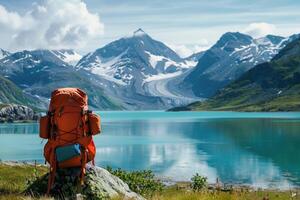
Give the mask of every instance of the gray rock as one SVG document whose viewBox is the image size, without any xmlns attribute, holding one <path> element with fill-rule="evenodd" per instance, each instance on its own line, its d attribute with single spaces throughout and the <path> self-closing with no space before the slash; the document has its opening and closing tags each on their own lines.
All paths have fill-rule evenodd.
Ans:
<svg viewBox="0 0 300 200">
<path fill-rule="evenodd" d="M 111 174 L 106 170 L 102 168 L 94 166 L 88 166 L 84 180 L 84 185 L 79 187 L 78 182 L 78 174 L 80 173 L 80 169 L 76 168 L 68 169 L 61 169 L 57 172 L 54 185 L 51 191 L 51 195 L 59 199 L 72 199 L 76 197 L 76 199 L 79 195 L 81 199 L 108 199 L 119 196 L 125 199 L 144 200 L 144 198 L 138 194 L 130 190 L 129 186 L 125 183 L 119 178 Z M 32 182 L 25 192 L 25 193 L 36 196 L 43 196 L 46 190 L 48 178 L 48 174 L 39 179 L 32 181 Z"/>
<path fill-rule="evenodd" d="M 8 122 L 19 121 L 34 120 L 34 121 L 38 120 L 39 116 L 39 114 L 38 114 L 30 108 L 26 106 L 13 104 L 8 104 L 0 109 L 0 122 Z"/>
<path fill-rule="evenodd" d="M 88 172 L 90 177 L 89 182 L 90 180 L 90 184 L 95 184 L 101 191 L 102 189 L 104 194 L 105 192 L 110 198 L 116 196 L 120 195 L 124 197 L 126 199 L 133 199 L 140 200 L 144 199 L 143 197 L 130 190 L 127 184 L 125 183 L 119 178 L 111 174 L 106 170 L 102 168 L 98 167 L 92 167 L 88 169 Z"/>
</svg>

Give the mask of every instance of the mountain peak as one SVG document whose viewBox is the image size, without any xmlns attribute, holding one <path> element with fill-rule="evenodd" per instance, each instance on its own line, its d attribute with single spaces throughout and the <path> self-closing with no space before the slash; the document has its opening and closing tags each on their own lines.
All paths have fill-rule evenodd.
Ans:
<svg viewBox="0 0 300 200">
<path fill-rule="evenodd" d="M 138 29 L 135 31 L 134 31 L 133 35 L 135 36 L 139 36 L 148 35 L 143 31 L 144 30 L 140 28 Z"/>
<path fill-rule="evenodd" d="M 252 42 L 253 38 L 251 36 L 238 32 L 228 32 L 224 34 L 223 34 L 219 40 L 217 42 L 215 46 L 216 47 L 224 47 L 228 45 L 228 41 L 229 43 L 230 41 L 231 45 L 234 44 L 238 45 L 239 44 L 250 44 Z"/>
<path fill-rule="evenodd" d="M 236 40 L 234 41 L 241 40 L 250 40 L 254 39 L 250 36 L 239 32 L 227 32 L 221 36 L 221 40 L 223 37 L 223 39 L 230 40 Z"/>
</svg>

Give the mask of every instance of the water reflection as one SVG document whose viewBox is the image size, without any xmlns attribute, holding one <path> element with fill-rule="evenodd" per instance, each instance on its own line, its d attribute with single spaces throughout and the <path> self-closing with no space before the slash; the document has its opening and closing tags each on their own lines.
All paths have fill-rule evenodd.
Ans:
<svg viewBox="0 0 300 200">
<path fill-rule="evenodd" d="M 142 169 L 149 168 L 164 176 L 171 177 L 176 180 L 188 180 L 194 173 L 198 172 L 209 177 L 209 182 L 214 182 L 218 176 L 224 182 L 248 184 L 259 187 L 275 187 L 288 188 L 294 185 L 300 185 L 299 178 L 299 157 L 291 157 L 298 154 L 299 150 L 296 146 L 299 142 L 300 135 L 298 134 L 300 129 L 298 120 L 291 121 L 275 119 L 244 119 L 240 120 L 236 119 L 193 119 L 193 120 L 182 122 L 171 120 L 151 120 L 127 121 L 125 126 L 119 125 L 107 124 L 107 132 L 114 136 L 113 141 L 107 142 L 100 144 L 103 138 L 99 137 L 97 144 L 104 146 L 105 152 L 102 152 L 102 146 L 98 150 L 98 155 L 97 160 L 100 165 L 111 165 L 115 167 L 123 166 L 127 169 Z M 122 135 L 121 142 L 121 146 L 118 145 L 118 136 Z M 119 158 L 113 161 L 110 157 L 112 155 Z M 128 146 L 123 146 L 124 143 L 129 143 Z M 111 146 L 105 146 L 105 143 L 107 143 Z M 150 144 L 145 148 L 146 143 Z"/>
<path fill-rule="evenodd" d="M 38 132 L 38 127 L 36 123 L 2 123 L 4 124 L 0 124 L 0 134 L 37 134 Z"/>
<path fill-rule="evenodd" d="M 215 117 L 204 118 L 202 113 L 198 119 L 195 114 L 189 119 L 186 115 L 182 118 L 166 116 L 164 112 L 161 117 L 159 112 L 153 112 L 149 118 L 139 112 L 135 117 L 132 113 L 129 118 L 120 119 L 115 112 L 112 118 L 107 117 L 103 124 L 103 135 L 95 138 L 95 142 L 97 146 L 96 164 L 104 166 L 120 167 L 127 170 L 152 169 L 156 174 L 176 181 L 183 180 L 188 180 L 197 172 L 208 177 L 209 182 L 214 182 L 218 176 L 221 181 L 228 183 L 237 183 L 246 184 L 258 187 L 278 187 L 286 189 L 295 186 L 300 186 L 300 148 L 296 148 L 300 141 L 300 121 L 295 113 L 292 114 L 293 119 L 287 119 L 288 114 L 284 114 L 286 119 L 275 118 L 273 119 L 265 118 L 244 117 L 240 119 L 227 116 L 223 118 L 219 116 Z M 0 158 L 6 160 L 43 160 L 41 152 L 43 146 L 37 136 L 29 133 L 37 133 L 37 124 L 28 124 L 26 125 L 10 125 L 0 126 Z M 12 140 L 17 141 L 17 147 L 13 147 Z M 28 133 L 18 135 L 14 133 Z"/>
</svg>

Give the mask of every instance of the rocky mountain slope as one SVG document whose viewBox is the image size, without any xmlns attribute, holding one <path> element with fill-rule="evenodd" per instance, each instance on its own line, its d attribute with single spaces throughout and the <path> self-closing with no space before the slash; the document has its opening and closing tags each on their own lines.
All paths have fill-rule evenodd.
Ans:
<svg viewBox="0 0 300 200">
<path fill-rule="evenodd" d="M 35 50 L 33 51 L 25 51 L 17 52 L 7 56 L 0 60 L 0 74 L 4 76 L 23 90 L 23 92 L 39 98 L 42 102 L 47 102 L 53 90 L 60 87 L 78 87 L 84 89 L 89 95 L 90 101 L 90 105 L 95 108 L 102 109 L 112 108 L 111 109 L 121 108 L 115 104 L 104 94 L 102 89 L 89 79 L 89 74 L 85 73 L 79 73 L 70 65 L 64 61 L 64 57 L 59 51 L 45 50 Z"/>
<path fill-rule="evenodd" d="M 195 65 L 195 62 L 181 58 L 172 50 L 161 42 L 157 41 L 152 38 L 141 29 L 137 29 L 132 36 L 119 39 L 93 52 L 88 54 L 81 59 L 75 67 L 76 70 L 82 72 L 88 72 L 95 75 L 94 77 L 97 82 L 108 94 L 116 99 L 125 107 L 129 109 L 163 109 L 179 104 L 178 100 L 176 96 L 169 95 L 167 91 L 158 91 L 157 85 L 150 84 L 157 80 L 175 76 L 182 73 Z"/>
<path fill-rule="evenodd" d="M 76 65 L 78 61 L 82 58 L 82 55 L 81 55 L 75 51 L 71 49 L 63 49 L 61 50 L 52 50 L 53 55 L 54 54 L 62 60 L 70 65 Z"/>
<path fill-rule="evenodd" d="M 201 52 L 194 53 L 191 55 L 185 58 L 185 60 L 189 61 L 193 61 L 197 64 L 200 59 L 205 53 L 205 51 L 199 51 Z"/>
<path fill-rule="evenodd" d="M 202 102 L 194 103 L 187 106 L 175 109 L 173 110 L 230 110 L 253 111 L 300 111 L 300 39 L 297 39 L 290 43 L 284 48 L 269 62 L 267 62 L 257 65 L 228 86 L 218 92 L 212 99 Z"/>
<path fill-rule="evenodd" d="M 219 89 L 238 78 L 243 74 L 258 64 L 269 61 L 287 44 L 299 36 L 295 35 L 286 38 L 278 36 L 270 35 L 261 38 L 255 39 L 248 35 L 237 32 L 227 32 L 209 49 L 201 57 L 196 67 L 183 78 L 178 87 L 185 91 L 190 90 L 197 96 L 206 98 L 212 96 Z"/>
</svg>

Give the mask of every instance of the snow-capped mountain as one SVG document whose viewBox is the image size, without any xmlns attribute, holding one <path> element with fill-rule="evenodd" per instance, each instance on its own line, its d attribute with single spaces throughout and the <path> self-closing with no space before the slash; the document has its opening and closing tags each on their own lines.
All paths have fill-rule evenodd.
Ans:
<svg viewBox="0 0 300 200">
<path fill-rule="evenodd" d="M 112 42 L 82 57 L 73 50 L 45 50 L 23 51 L 12 53 L 0 50 L 0 74 L 14 83 L 26 93 L 39 98 L 40 100 L 47 101 L 52 90 L 59 87 L 80 87 L 88 92 L 91 107 L 106 109 L 167 109 L 175 106 L 179 106 L 207 98 L 232 81 L 237 79 L 244 73 L 256 65 L 270 60 L 287 44 L 300 36 L 296 35 L 287 38 L 271 35 L 256 39 L 242 33 L 226 33 L 208 50 L 194 54 L 186 58 L 182 58 L 162 42 L 155 40 L 142 30 L 138 29 L 131 35 Z M 82 58 L 75 64 L 78 58 Z"/>
<path fill-rule="evenodd" d="M 67 68 L 68 64 L 63 61 L 54 54 L 53 54 L 51 50 L 39 50 L 29 51 L 25 50 L 18 52 L 14 53 L 0 60 L 0 65 L 2 66 L 0 70 L 2 74 L 12 79 L 14 83 L 26 85 L 30 84 L 35 82 L 35 78 L 41 79 L 45 79 L 44 74 L 48 74 L 45 72 L 52 71 L 56 71 L 60 68 Z M 22 78 L 20 75 L 27 76 Z"/>
<path fill-rule="evenodd" d="M 210 49 L 205 52 L 203 56 L 199 60 L 197 66 L 186 75 L 179 87 L 186 91 L 186 90 L 191 89 L 194 94 L 201 97 L 209 97 L 215 93 L 219 89 L 223 87 L 230 82 L 237 79 L 244 73 L 258 64 L 269 61 L 288 43 L 298 37 L 296 35 L 286 38 L 273 35 L 268 35 L 261 38 L 255 39 L 248 35 L 236 32 L 228 32 L 223 35 Z"/>
<path fill-rule="evenodd" d="M 2 62 L 3 63 L 9 62 L 11 59 L 15 63 L 23 62 L 22 60 L 28 61 L 30 63 L 27 63 L 29 68 L 35 66 L 39 62 L 43 60 L 46 61 L 54 62 L 58 65 L 74 65 L 80 60 L 82 56 L 75 51 L 70 49 L 64 50 L 66 49 L 60 50 L 53 50 L 41 49 L 30 51 L 26 50 L 14 53 L 10 58 L 4 59 L 8 56 L 12 55 L 12 54 L 8 52 L 1 49 L 0 50 L 0 60 L 3 59 Z M 18 58 L 19 59 L 14 59 L 14 58 Z"/>
<path fill-rule="evenodd" d="M 7 55 L 8 57 L 11 53 L 0 48 L 0 60 L 6 57 Z"/>
<path fill-rule="evenodd" d="M 98 83 L 104 87 L 104 90 L 108 92 L 117 99 L 121 99 L 121 103 L 125 101 L 125 106 L 136 108 L 152 109 L 159 108 L 166 108 L 167 104 L 172 104 L 171 100 L 162 95 L 157 95 L 152 89 L 147 88 L 148 83 L 156 80 L 178 75 L 192 67 L 191 62 L 179 57 L 176 53 L 164 44 L 153 39 L 141 29 L 137 29 L 132 36 L 122 38 L 111 43 L 103 47 L 98 49 L 94 52 L 88 54 L 81 59 L 75 67 L 76 71 L 87 71 L 97 76 Z"/>
<path fill-rule="evenodd" d="M 160 74 L 166 74 L 185 70 L 191 67 L 185 60 L 181 58 L 171 49 L 162 43 L 153 39 L 141 29 L 136 30 L 132 36 L 122 38 L 107 45 L 83 57 L 76 66 L 76 70 L 81 69 L 87 70 L 104 78 L 120 84 L 130 84 L 137 79 L 143 79 Z"/>
<path fill-rule="evenodd" d="M 0 60 L 0 74 L 10 80 L 18 86 L 25 92 L 40 98 L 40 99 L 45 101 L 49 99 L 51 92 L 55 89 L 61 87 L 78 87 L 86 90 L 93 101 L 90 102 L 92 107 L 99 108 L 112 108 L 116 107 L 104 94 L 101 88 L 90 81 L 88 77 L 89 75 L 85 73 L 78 73 L 72 66 L 65 62 L 52 50 L 40 50 L 28 51 L 23 51 L 14 53 Z"/>
</svg>

